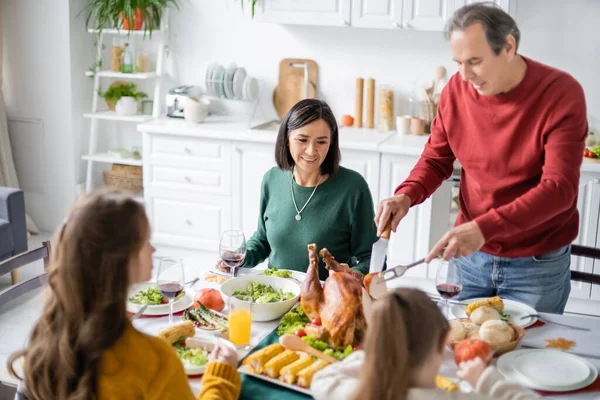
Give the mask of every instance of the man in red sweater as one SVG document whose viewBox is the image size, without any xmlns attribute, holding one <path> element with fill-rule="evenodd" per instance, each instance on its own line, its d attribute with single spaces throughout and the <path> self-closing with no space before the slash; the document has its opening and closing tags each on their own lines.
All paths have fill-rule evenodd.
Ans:
<svg viewBox="0 0 600 400">
<path fill-rule="evenodd" d="M 577 200 L 580 170 L 587 129 L 586 106 L 583 90 L 577 81 L 568 74 L 517 54 L 520 33 L 515 21 L 500 8 L 483 4 L 472 4 L 459 9 L 448 23 L 446 31 L 459 72 L 451 78 L 441 94 L 437 115 L 431 125 L 431 135 L 419 160 L 409 176 L 396 190 L 394 196 L 381 202 L 376 217 L 379 233 L 391 216 L 393 231 L 412 206 L 422 203 L 451 175 L 455 158 L 462 164 L 459 199 L 460 209 L 454 228 L 445 234 L 426 257 L 428 262 L 443 251 L 443 258 L 458 263 L 462 272 L 463 290 L 459 298 L 487 297 L 494 295 L 527 303 L 539 311 L 563 313 L 570 291 L 570 243 L 577 237 L 579 222 Z"/>
</svg>

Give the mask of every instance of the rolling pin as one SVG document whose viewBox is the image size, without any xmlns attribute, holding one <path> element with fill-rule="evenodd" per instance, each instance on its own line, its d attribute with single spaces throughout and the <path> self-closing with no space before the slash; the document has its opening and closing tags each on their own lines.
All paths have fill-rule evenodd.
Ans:
<svg viewBox="0 0 600 400">
<path fill-rule="evenodd" d="M 367 92 L 366 116 L 366 128 L 370 129 L 374 129 L 374 101 L 375 83 L 374 79 L 371 78 L 367 80 L 366 88 Z"/>
<path fill-rule="evenodd" d="M 363 88 L 364 82 L 363 78 L 357 78 L 356 81 L 355 107 L 355 117 L 354 126 L 362 129 L 363 107 Z"/>
</svg>

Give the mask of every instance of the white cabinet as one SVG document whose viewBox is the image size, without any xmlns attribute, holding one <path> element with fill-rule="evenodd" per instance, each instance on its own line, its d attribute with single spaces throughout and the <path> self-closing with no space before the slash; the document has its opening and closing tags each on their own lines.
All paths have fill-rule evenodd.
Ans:
<svg viewBox="0 0 600 400">
<path fill-rule="evenodd" d="M 578 202 L 578 208 L 580 216 L 578 236 L 574 243 L 586 246 L 597 247 L 599 245 L 597 237 L 600 202 L 600 182 L 598 175 L 582 172 L 580 179 Z M 593 273 L 594 268 L 594 260 L 590 258 L 578 257 L 572 257 L 571 270 Z M 571 297 L 576 298 L 589 299 L 591 294 L 591 285 L 579 282 L 571 282 Z"/>
<path fill-rule="evenodd" d="M 374 28 L 378 28 L 397 29 L 402 27 L 402 4 L 403 0 L 352 0 L 352 15 L 351 24 L 353 27 Z"/>
<path fill-rule="evenodd" d="M 442 31 L 448 18 L 454 10 L 452 7 L 452 0 L 403 0 L 402 27 L 406 29 L 410 29 L 434 31 Z"/>
<path fill-rule="evenodd" d="M 351 0 L 263 0 L 259 2 L 258 11 L 255 18 L 257 21 L 274 22 L 284 24 L 317 25 L 330 26 L 349 26 L 351 18 Z"/>
<path fill-rule="evenodd" d="M 369 186 L 375 207 L 377 206 L 379 199 L 380 152 L 369 152 L 353 150 L 342 150 L 342 156 L 341 165 L 345 167 L 356 171 L 364 177 Z"/>
<path fill-rule="evenodd" d="M 499 6 L 505 11 L 513 16 L 514 16 L 515 12 L 515 6 L 516 0 L 454 0 L 454 9 L 457 9 L 463 6 L 468 4 L 479 3 L 489 1 L 493 2 Z"/>
</svg>

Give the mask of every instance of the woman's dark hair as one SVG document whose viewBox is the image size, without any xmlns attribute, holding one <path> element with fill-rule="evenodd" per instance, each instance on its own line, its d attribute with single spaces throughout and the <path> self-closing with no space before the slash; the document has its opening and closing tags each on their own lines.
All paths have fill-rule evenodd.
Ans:
<svg viewBox="0 0 600 400">
<path fill-rule="evenodd" d="M 330 108 L 326 102 L 316 99 L 304 99 L 294 105 L 287 113 L 282 122 L 278 133 L 275 150 L 275 159 L 279 168 L 284 170 L 291 169 L 295 164 L 289 149 L 289 135 L 290 131 L 298 129 L 320 119 L 324 120 L 328 125 L 330 129 L 330 145 L 328 153 L 321 167 L 321 174 L 335 174 L 338 170 L 341 157 L 339 146 L 339 135 L 337 122 Z"/>
<path fill-rule="evenodd" d="M 514 19 L 507 13 L 494 3 L 490 2 L 476 3 L 464 6 L 457 10 L 448 21 L 445 28 L 445 36 L 449 41 L 452 32 L 456 30 L 463 31 L 470 26 L 477 23 L 481 24 L 485 32 L 486 40 L 496 55 L 500 53 L 506 46 L 506 36 L 510 34 L 515 38 L 516 44 L 515 53 L 518 48 L 520 40 L 520 31 Z"/>
</svg>

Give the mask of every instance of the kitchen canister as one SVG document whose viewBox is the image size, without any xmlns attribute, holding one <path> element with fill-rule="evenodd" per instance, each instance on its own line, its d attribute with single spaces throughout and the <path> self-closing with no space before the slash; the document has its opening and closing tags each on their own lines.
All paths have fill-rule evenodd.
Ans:
<svg viewBox="0 0 600 400">
<path fill-rule="evenodd" d="M 382 85 L 379 91 L 379 131 L 388 131 L 393 130 L 394 126 L 394 92 L 392 86 L 388 85 Z"/>
<path fill-rule="evenodd" d="M 398 134 L 410 134 L 411 132 L 410 125 L 411 127 L 411 116 L 409 115 L 403 115 L 401 116 L 397 116 L 396 119 L 396 129 Z"/>
</svg>

